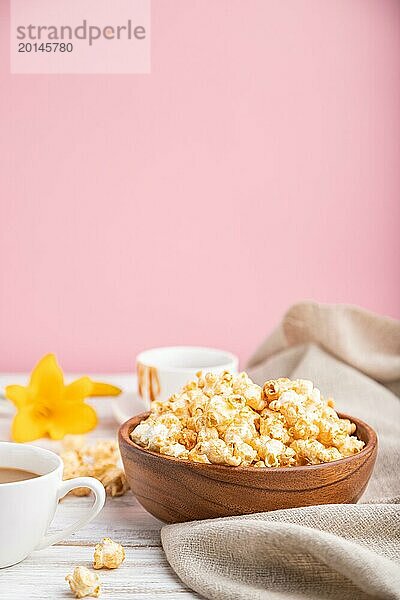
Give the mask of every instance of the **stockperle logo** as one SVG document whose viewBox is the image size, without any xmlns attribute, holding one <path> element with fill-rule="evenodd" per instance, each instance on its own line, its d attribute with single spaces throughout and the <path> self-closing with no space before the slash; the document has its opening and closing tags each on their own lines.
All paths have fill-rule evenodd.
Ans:
<svg viewBox="0 0 400 600">
<path fill-rule="evenodd" d="M 23 0 L 11 0 L 10 63 L 11 72 L 18 74 L 41 73 L 45 74 L 80 73 L 150 73 L 150 0 L 70 0 L 37 0 L 30 2 Z"/>
</svg>

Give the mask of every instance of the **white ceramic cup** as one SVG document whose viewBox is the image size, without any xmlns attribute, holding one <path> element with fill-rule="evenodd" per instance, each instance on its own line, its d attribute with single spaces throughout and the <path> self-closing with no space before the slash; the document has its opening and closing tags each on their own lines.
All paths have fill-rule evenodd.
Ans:
<svg viewBox="0 0 400 600">
<path fill-rule="evenodd" d="M 166 401 L 172 394 L 177 392 L 188 382 L 195 379 L 197 371 L 219 373 L 224 371 L 237 372 L 238 366 L 238 357 L 229 352 L 211 348 L 187 346 L 173 346 L 156 348 L 144 351 L 137 356 L 138 392 L 140 397 L 149 409 L 152 400 Z"/>
<path fill-rule="evenodd" d="M 63 481 L 63 463 L 59 456 L 48 450 L 24 444 L 0 442 L 0 467 L 24 469 L 40 476 L 31 479 L 8 483 L 0 483 L 0 568 L 10 566 L 24 560 L 32 551 L 43 549 L 62 540 L 89 522 L 99 513 L 105 503 L 105 493 L 103 485 L 93 477 L 81 477 Z M 93 491 L 95 498 L 90 510 L 64 530 L 51 534 L 46 533 L 55 513 L 59 500 L 76 487 L 88 487 Z"/>
</svg>

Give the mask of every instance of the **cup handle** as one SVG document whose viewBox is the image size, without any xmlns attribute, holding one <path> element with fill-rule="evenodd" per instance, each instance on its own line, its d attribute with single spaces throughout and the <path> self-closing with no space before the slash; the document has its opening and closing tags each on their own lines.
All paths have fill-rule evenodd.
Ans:
<svg viewBox="0 0 400 600">
<path fill-rule="evenodd" d="M 40 543 L 35 550 L 41 550 L 58 542 L 67 537 L 74 532 L 81 528 L 95 518 L 102 508 L 105 502 L 105 491 L 103 485 L 96 479 L 92 477 L 80 477 L 62 482 L 57 492 L 57 502 L 69 492 L 74 489 L 80 487 L 85 487 L 90 489 L 94 494 L 95 498 L 93 504 L 85 515 L 75 522 L 61 531 L 53 534 L 49 534 L 45 535 Z"/>
</svg>

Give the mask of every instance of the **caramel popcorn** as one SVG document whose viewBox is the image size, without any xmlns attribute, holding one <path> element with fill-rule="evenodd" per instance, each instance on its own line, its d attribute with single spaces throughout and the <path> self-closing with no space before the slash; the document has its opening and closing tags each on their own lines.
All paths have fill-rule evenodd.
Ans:
<svg viewBox="0 0 400 600">
<path fill-rule="evenodd" d="M 334 461 L 359 452 L 365 444 L 353 435 L 356 428 L 349 420 L 339 418 L 334 409 L 334 401 L 330 398 L 325 400 L 318 389 L 309 380 L 282 378 L 268 381 L 261 387 L 255 384 L 245 372 L 234 374 L 227 372 L 216 374 L 199 372 L 196 380 L 189 383 L 165 402 L 153 402 L 150 416 L 139 424 L 131 433 L 131 439 L 143 447 L 161 454 L 195 462 L 220 464 L 232 466 L 253 466 L 257 468 L 290 467 Z"/>
<path fill-rule="evenodd" d="M 76 598 L 82 598 L 90 596 L 93 597 L 99 597 L 101 588 L 99 578 L 97 574 L 92 572 L 84 566 L 77 566 L 74 570 L 72 575 L 68 575 L 64 578 L 69 584 L 71 590 L 75 595 Z"/>
<path fill-rule="evenodd" d="M 125 472 L 119 467 L 112 464 L 108 464 L 94 469 L 94 475 L 104 486 L 106 494 L 112 497 L 118 497 L 123 495 L 130 489 L 126 479 Z"/>
<path fill-rule="evenodd" d="M 67 436 L 64 442 L 64 447 L 65 451 L 60 454 L 64 464 L 64 468 L 63 479 L 65 480 L 77 477 L 91 476 L 97 478 L 104 486 L 107 494 L 111 496 L 122 496 L 129 488 L 124 471 L 120 465 L 121 461 L 117 442 L 114 440 L 99 440 L 91 444 L 87 443 L 83 436 Z M 76 488 L 69 493 L 78 496 L 86 496 L 90 494 L 89 488 Z"/>
<path fill-rule="evenodd" d="M 125 558 L 125 551 L 122 545 L 113 541 L 109 538 L 103 538 L 102 541 L 95 546 L 93 566 L 96 569 L 106 568 L 111 569 L 117 568 L 121 565 Z"/>
</svg>

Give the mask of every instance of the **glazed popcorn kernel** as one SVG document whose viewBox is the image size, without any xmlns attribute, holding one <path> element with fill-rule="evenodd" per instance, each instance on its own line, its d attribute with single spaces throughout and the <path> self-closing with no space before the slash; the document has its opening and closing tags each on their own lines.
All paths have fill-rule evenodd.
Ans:
<svg viewBox="0 0 400 600">
<path fill-rule="evenodd" d="M 64 441 L 64 447 L 65 451 L 60 454 L 64 464 L 63 480 L 67 480 L 76 477 L 89 476 L 97 478 L 103 485 L 108 496 L 122 496 L 129 488 L 124 471 L 120 465 L 120 455 L 117 442 L 114 440 L 99 440 L 90 444 L 86 442 L 84 436 L 68 436 Z M 86 496 L 90 494 L 89 488 L 76 488 L 69 493 L 78 496 Z"/>
<path fill-rule="evenodd" d="M 113 464 L 107 464 L 94 468 L 94 475 L 103 485 L 108 496 L 117 497 L 124 495 L 129 489 L 125 473 L 123 469 Z"/>
<path fill-rule="evenodd" d="M 72 575 L 68 575 L 64 578 L 69 584 L 71 590 L 75 595 L 76 598 L 93 597 L 98 597 L 101 591 L 100 580 L 97 574 L 92 572 L 84 566 L 77 566 L 74 570 Z"/>
<path fill-rule="evenodd" d="M 139 424 L 131 433 L 131 439 L 142 447 L 168 456 L 196 462 L 234 466 L 253 466 L 257 468 L 292 467 L 333 461 L 359 452 L 365 444 L 354 436 L 356 426 L 347 419 L 340 419 L 334 409 L 334 401 L 330 398 L 324 400 L 319 390 L 308 380 L 282 378 L 268 381 L 261 387 L 254 383 L 245 372 L 234 374 L 226 372 L 220 374 L 198 373 L 197 380 L 189 383 L 166 402 L 153 402 L 150 416 Z"/>
<path fill-rule="evenodd" d="M 122 545 L 106 537 L 99 543 L 95 547 L 93 565 L 94 569 L 99 569 L 103 568 L 114 569 L 119 567 L 125 559 L 125 551 Z"/>
</svg>

